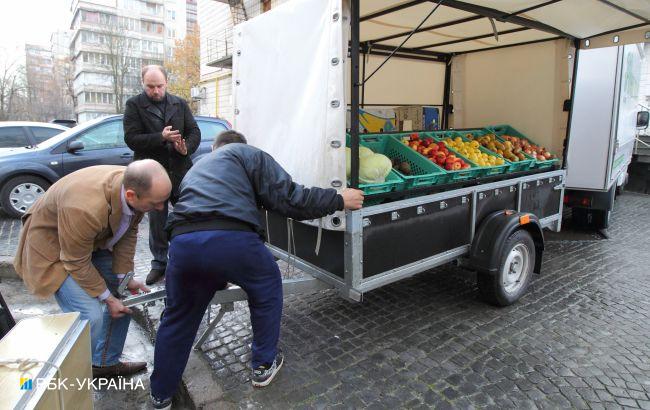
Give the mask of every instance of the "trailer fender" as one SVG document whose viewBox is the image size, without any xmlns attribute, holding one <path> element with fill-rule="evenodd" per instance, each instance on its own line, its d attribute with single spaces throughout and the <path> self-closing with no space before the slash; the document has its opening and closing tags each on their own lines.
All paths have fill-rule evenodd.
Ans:
<svg viewBox="0 0 650 410">
<path fill-rule="evenodd" d="M 544 250 L 544 242 L 542 228 L 537 217 L 529 213 L 508 210 L 494 212 L 486 217 L 478 228 L 470 249 L 469 266 L 481 273 L 496 274 L 499 268 L 499 259 L 506 241 L 516 230 L 525 230 L 529 232 L 534 241 L 536 254 L 534 272 L 539 274 L 541 270 L 542 255 Z"/>
</svg>

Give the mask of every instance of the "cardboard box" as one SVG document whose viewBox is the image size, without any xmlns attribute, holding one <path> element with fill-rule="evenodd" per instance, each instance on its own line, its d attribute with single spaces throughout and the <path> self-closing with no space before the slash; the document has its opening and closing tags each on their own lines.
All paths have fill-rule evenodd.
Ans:
<svg viewBox="0 0 650 410">
<path fill-rule="evenodd" d="M 418 131 L 427 130 L 435 130 L 439 129 L 439 109 L 436 107 L 413 105 L 415 106 L 403 106 L 394 108 L 397 126 L 399 131 L 409 131 L 414 130 Z"/>
<path fill-rule="evenodd" d="M 54 409 L 61 408 L 60 404 L 69 409 L 93 409 L 92 387 L 86 382 L 84 387 L 71 385 L 78 380 L 92 380 L 90 345 L 90 334 L 88 322 L 80 319 L 79 313 L 74 312 L 23 319 L 0 341 L 0 361 L 23 358 L 36 360 L 41 363 L 26 366 L 22 370 L 16 365 L 0 366 L 0 409 L 9 408 Z M 47 384 L 56 383 L 67 378 L 66 389 L 50 389 Z M 59 367 L 60 376 L 55 367 L 43 362 L 50 362 Z"/>
</svg>

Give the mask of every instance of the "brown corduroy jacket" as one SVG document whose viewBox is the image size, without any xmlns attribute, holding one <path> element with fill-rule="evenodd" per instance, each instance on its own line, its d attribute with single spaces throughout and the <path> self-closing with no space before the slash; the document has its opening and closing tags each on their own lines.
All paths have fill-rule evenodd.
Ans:
<svg viewBox="0 0 650 410">
<path fill-rule="evenodd" d="M 107 289 L 105 281 L 91 262 L 92 252 L 98 249 L 103 249 L 118 229 L 122 215 L 121 189 L 125 167 L 104 165 L 85 168 L 70 174 L 56 182 L 28 211 L 23 217 L 23 223 L 17 252 L 14 261 L 15 270 L 25 283 L 31 293 L 45 298 L 56 292 L 69 274 L 91 297 L 97 297 Z M 127 231 L 113 247 L 113 262 L 112 269 L 114 274 L 126 273 L 134 269 L 134 258 L 138 225 L 144 214 L 136 212 Z"/>
</svg>

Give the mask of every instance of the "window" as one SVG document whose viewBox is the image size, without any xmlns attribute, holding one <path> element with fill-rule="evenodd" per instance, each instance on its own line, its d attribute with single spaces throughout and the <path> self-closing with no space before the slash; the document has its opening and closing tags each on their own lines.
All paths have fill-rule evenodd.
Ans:
<svg viewBox="0 0 650 410">
<path fill-rule="evenodd" d="M 102 124 L 87 131 L 76 139 L 84 144 L 84 150 L 88 151 L 93 150 L 116 148 L 125 147 L 123 127 L 122 121 L 112 121 L 106 124 Z"/>
<path fill-rule="evenodd" d="M 30 145 L 22 127 L 0 127 L 0 148 L 26 147 Z"/>
<path fill-rule="evenodd" d="M 64 131 L 62 130 L 52 128 L 40 127 L 30 127 L 32 132 L 35 140 L 37 144 L 38 144 Z"/>
<path fill-rule="evenodd" d="M 217 136 L 219 134 L 227 129 L 223 124 L 216 122 L 209 121 L 205 121 L 198 119 L 196 124 L 200 127 L 202 141 L 203 139 L 213 141 Z"/>
</svg>

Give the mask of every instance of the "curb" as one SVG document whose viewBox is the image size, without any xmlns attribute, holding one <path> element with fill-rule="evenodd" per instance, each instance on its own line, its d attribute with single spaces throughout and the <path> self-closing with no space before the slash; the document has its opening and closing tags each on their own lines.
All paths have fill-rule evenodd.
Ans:
<svg viewBox="0 0 650 410">
<path fill-rule="evenodd" d="M 174 398 L 174 408 L 208 409 L 216 408 L 223 409 L 237 408 L 231 403 L 223 400 L 223 390 L 219 384 L 214 378 L 214 373 L 210 365 L 202 356 L 201 351 L 191 350 L 180 388 Z M 145 316 L 143 310 L 134 307 L 132 317 L 143 329 L 148 336 L 150 340 L 154 340 L 156 335 L 151 333 L 154 328 L 153 322 L 158 320 L 152 320 L 150 316 Z"/>
</svg>

